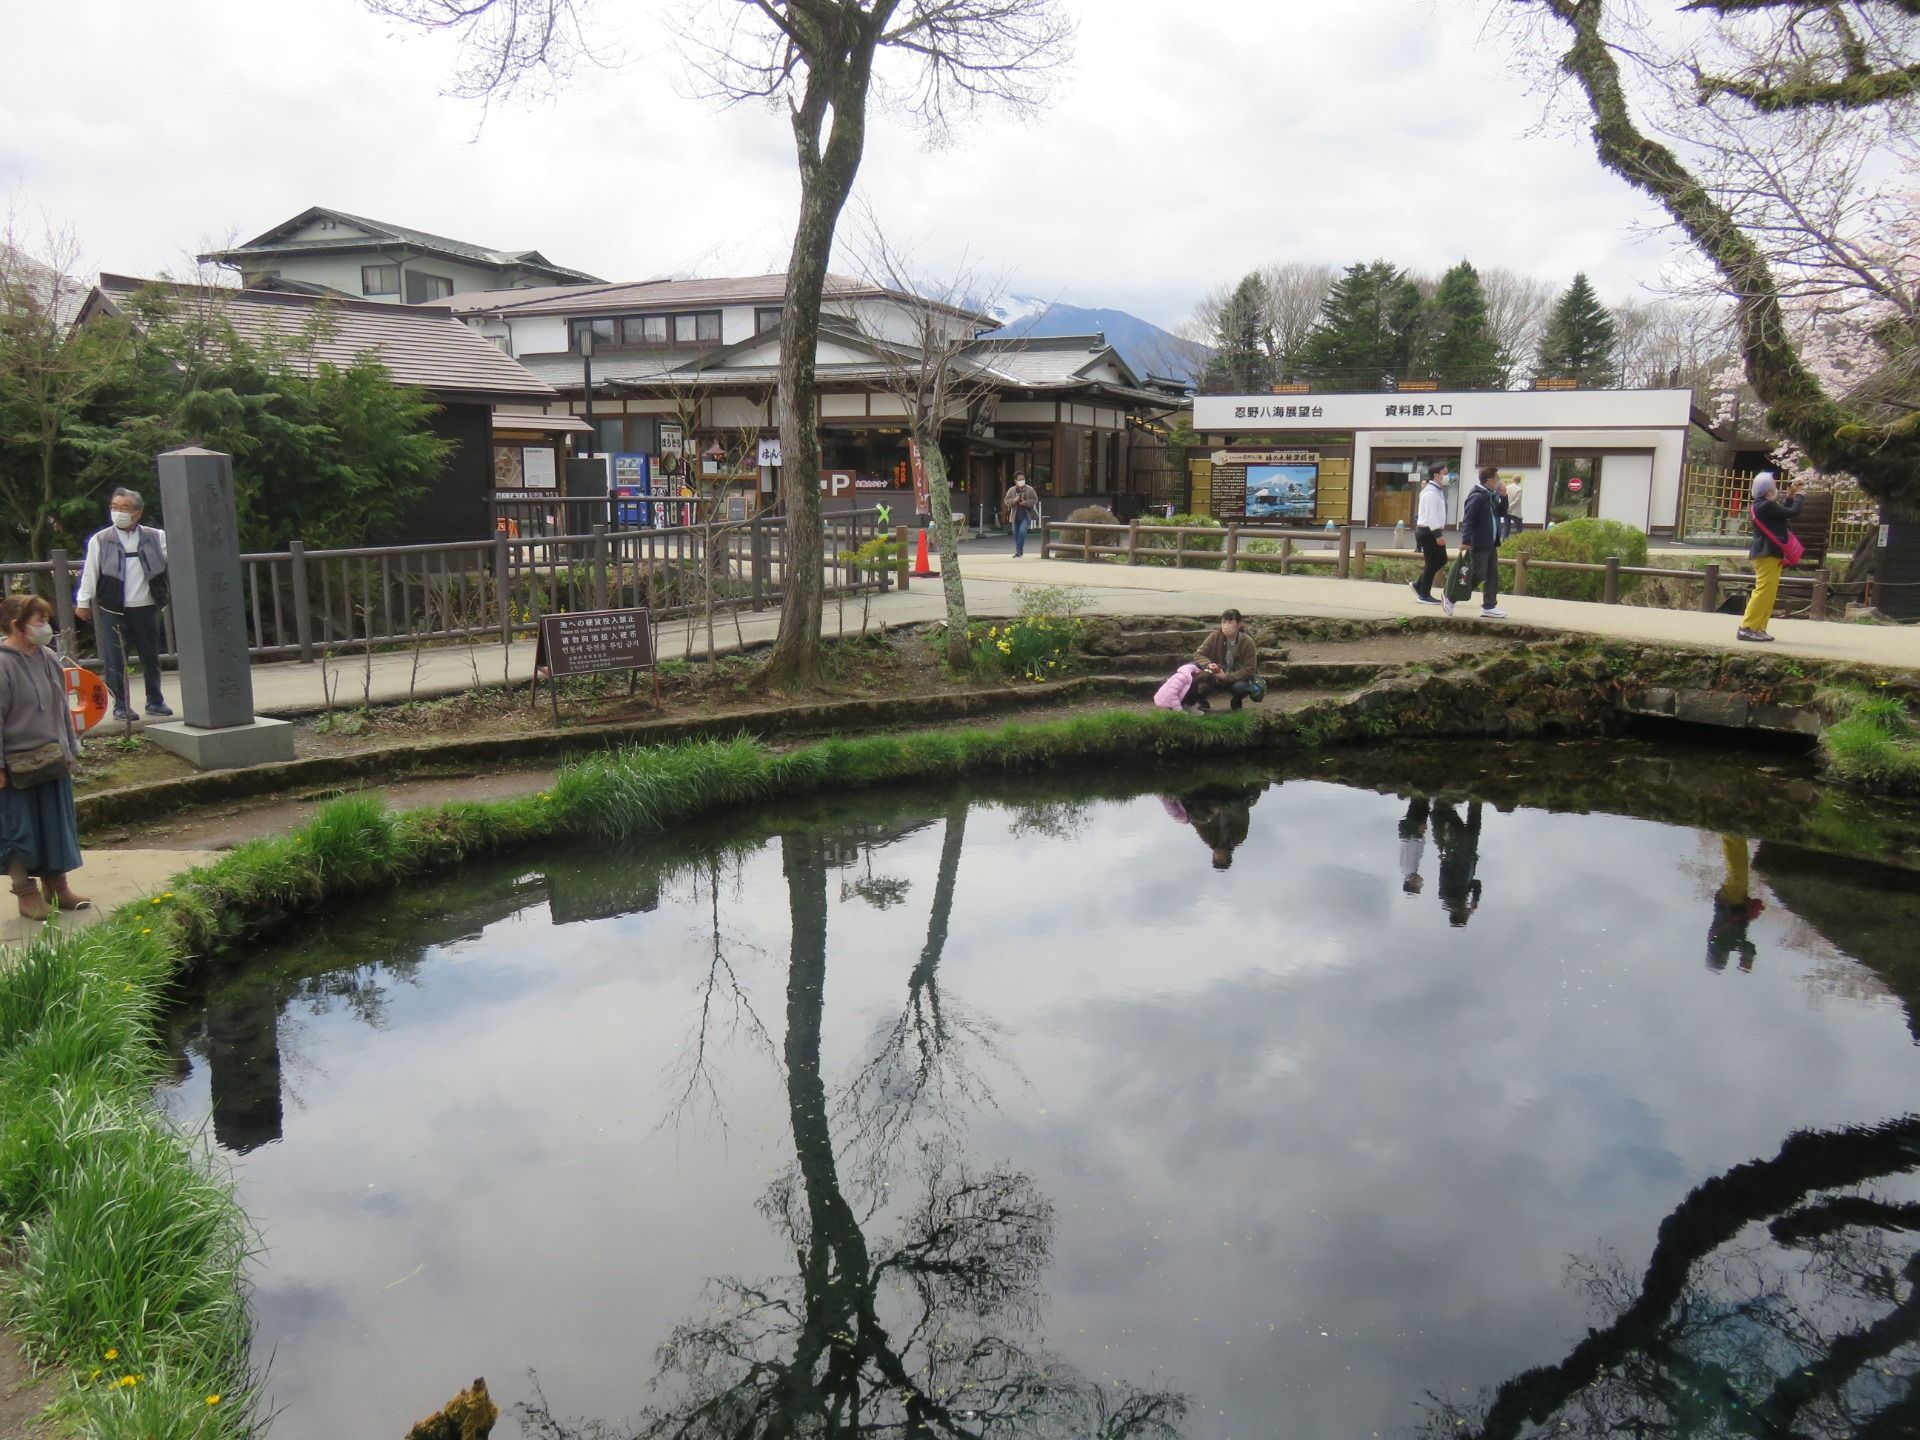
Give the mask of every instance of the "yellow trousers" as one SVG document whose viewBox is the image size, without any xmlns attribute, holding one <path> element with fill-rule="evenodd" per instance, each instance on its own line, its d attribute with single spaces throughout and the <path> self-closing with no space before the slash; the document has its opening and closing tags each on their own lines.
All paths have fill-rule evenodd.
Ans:
<svg viewBox="0 0 1920 1440">
<path fill-rule="evenodd" d="M 1754 560 L 1756 582 L 1742 620 L 1743 628 L 1754 631 L 1766 631 L 1779 589 L 1783 561 L 1779 556 L 1762 556 Z"/>
</svg>

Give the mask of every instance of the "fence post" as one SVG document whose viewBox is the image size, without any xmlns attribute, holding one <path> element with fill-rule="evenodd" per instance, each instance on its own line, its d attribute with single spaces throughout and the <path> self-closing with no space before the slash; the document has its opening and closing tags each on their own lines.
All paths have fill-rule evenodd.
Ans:
<svg viewBox="0 0 1920 1440">
<path fill-rule="evenodd" d="M 56 627 L 62 636 L 72 636 L 74 626 L 73 603 L 73 586 L 67 551 L 63 548 L 55 548 L 50 555 L 52 569 L 51 574 Z"/>
<path fill-rule="evenodd" d="M 512 621 L 510 595 L 510 545 L 508 533 L 503 530 L 496 530 L 494 538 L 494 578 L 495 602 L 503 647 L 510 647 L 512 639 Z"/>
<path fill-rule="evenodd" d="M 1338 555 L 1335 572 L 1336 578 L 1344 579 L 1349 578 L 1352 539 L 1350 526 L 1342 525 L 1339 532 Z"/>
<path fill-rule="evenodd" d="M 749 539 L 751 582 L 751 610 L 758 612 L 765 610 L 765 583 L 768 557 L 766 539 L 767 534 L 766 521 L 757 518 L 749 524 Z"/>
<path fill-rule="evenodd" d="M 1294 544 L 1292 536 L 1283 536 L 1280 543 L 1279 573 L 1284 576 L 1292 574 L 1291 561 Z"/>
<path fill-rule="evenodd" d="M 1366 580 L 1367 544 L 1365 537 L 1354 539 L 1352 550 L 1352 562 L 1351 579 Z"/>
<path fill-rule="evenodd" d="M 1823 568 L 1813 576 L 1810 618 L 1815 621 L 1823 621 L 1827 620 L 1828 598 L 1828 581 Z"/>
<path fill-rule="evenodd" d="M 908 528 L 904 526 L 895 526 L 894 536 L 898 551 L 896 571 L 897 588 L 903 593 L 910 589 L 911 566 L 907 554 L 907 544 Z"/>
<path fill-rule="evenodd" d="M 1184 568 L 1189 530 L 1185 527 L 1174 527 L 1173 532 L 1175 538 L 1174 551 L 1174 562 L 1175 568 Z"/>
<path fill-rule="evenodd" d="M 1126 563 L 1130 566 L 1138 565 L 1139 520 L 1136 518 L 1129 521 L 1127 541 Z"/>
<path fill-rule="evenodd" d="M 1052 558 L 1053 541 L 1050 522 L 1043 514 L 1038 521 L 1041 538 L 1041 559 L 1046 560 Z"/>
<path fill-rule="evenodd" d="M 1702 610 L 1707 613 L 1716 613 L 1719 605 L 1720 566 L 1716 563 L 1708 563 L 1703 570 L 1703 583 Z"/>
<path fill-rule="evenodd" d="M 292 589 L 296 640 L 300 659 L 303 663 L 312 663 L 313 657 L 311 612 L 309 598 L 304 541 L 294 540 L 289 543 L 290 581 Z"/>
<path fill-rule="evenodd" d="M 592 568 L 594 609 L 607 610 L 609 602 L 609 584 L 610 550 L 606 524 L 602 522 L 591 526 L 592 546 Z M 703 550 L 700 558 L 703 569 L 710 569 L 712 557 Z"/>
<path fill-rule="evenodd" d="M 1619 603 L 1619 556 L 1610 554 L 1605 561 L 1605 571 L 1603 585 L 1603 602 L 1610 605 Z"/>
<path fill-rule="evenodd" d="M 1237 567 L 1239 536 L 1239 526 L 1234 523 L 1229 523 L 1226 530 L 1225 555 L 1223 570 L 1230 573 L 1236 571 Z"/>
<path fill-rule="evenodd" d="M 1514 561 L 1514 571 L 1513 594 L 1523 596 L 1528 593 L 1529 557 L 1525 551 L 1515 554 Z"/>
</svg>

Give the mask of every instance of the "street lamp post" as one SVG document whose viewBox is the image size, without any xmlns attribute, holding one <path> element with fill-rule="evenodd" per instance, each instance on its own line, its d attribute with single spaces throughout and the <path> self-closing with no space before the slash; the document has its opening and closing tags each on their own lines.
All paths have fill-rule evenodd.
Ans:
<svg viewBox="0 0 1920 1440">
<path fill-rule="evenodd" d="M 588 454 L 598 454 L 599 438 L 594 419 L 592 381 L 592 362 L 594 343 L 593 322 L 589 321 L 577 332 L 577 342 L 583 361 L 584 375 L 585 419 L 589 429 Z"/>
</svg>

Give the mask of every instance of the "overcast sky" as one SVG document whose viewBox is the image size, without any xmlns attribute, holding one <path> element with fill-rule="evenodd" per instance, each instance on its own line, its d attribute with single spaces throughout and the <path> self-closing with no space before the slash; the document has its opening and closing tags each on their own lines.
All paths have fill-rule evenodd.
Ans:
<svg viewBox="0 0 1920 1440">
<path fill-rule="evenodd" d="M 1076 53 L 1039 118 L 980 117 L 945 150 L 928 151 L 897 116 L 871 126 L 859 191 L 925 272 L 946 271 L 964 251 L 1016 293 L 1127 310 L 1170 327 L 1206 289 L 1267 261 L 1386 259 L 1425 270 L 1466 258 L 1563 282 L 1584 268 L 1608 299 L 1640 298 L 1658 280 L 1667 242 L 1635 233 L 1650 209 L 1598 164 L 1582 134 L 1538 130 L 1542 105 L 1517 75 L 1505 40 L 1480 33 L 1489 0 L 1350 0 L 1333 6 L 1258 0 L 1062 0 L 1080 18 Z M 446 39 L 398 32 L 351 0 L 70 0 L 61 6 L 11 6 L 7 84 L 0 88 L 0 192 L 31 225 L 43 213 L 77 232 L 87 268 L 155 274 L 209 243 L 248 238 L 316 203 L 500 248 L 538 247 L 551 259 L 615 279 L 766 272 L 785 265 L 797 194 L 790 132 L 782 116 L 754 106 L 724 112 L 693 98 L 655 3 L 597 0 L 601 27 L 626 56 L 615 68 L 581 70 L 563 96 L 482 116 L 476 104 L 442 96 L 454 57 Z"/>
</svg>

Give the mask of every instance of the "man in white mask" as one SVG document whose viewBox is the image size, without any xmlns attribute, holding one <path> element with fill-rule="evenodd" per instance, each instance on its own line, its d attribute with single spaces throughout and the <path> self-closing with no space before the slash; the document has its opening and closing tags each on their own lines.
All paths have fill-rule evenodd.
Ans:
<svg viewBox="0 0 1920 1440">
<path fill-rule="evenodd" d="M 169 598 L 165 532 L 140 524 L 144 506 L 138 491 L 115 489 L 110 501 L 111 525 L 90 536 L 74 611 L 77 619 L 93 622 L 107 685 L 114 699 L 113 718 L 127 722 L 136 718 L 130 703 L 125 669 L 128 644 L 139 656 L 146 692 L 146 716 L 168 718 L 175 713 L 165 704 L 160 665 L 160 611 Z"/>
</svg>

